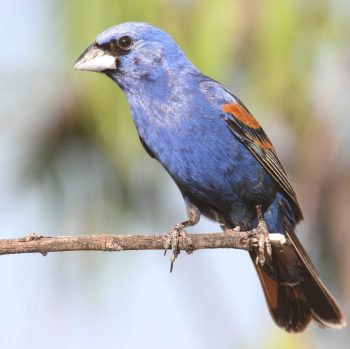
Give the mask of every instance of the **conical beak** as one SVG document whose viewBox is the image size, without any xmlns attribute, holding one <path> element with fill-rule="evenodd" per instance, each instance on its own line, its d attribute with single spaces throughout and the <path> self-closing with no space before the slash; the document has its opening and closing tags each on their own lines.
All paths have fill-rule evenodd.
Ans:
<svg viewBox="0 0 350 349">
<path fill-rule="evenodd" d="M 73 69 L 100 72 L 112 69 L 116 69 L 116 57 L 113 56 L 107 53 L 97 46 L 96 43 L 91 44 L 80 56 L 75 63 Z"/>
</svg>

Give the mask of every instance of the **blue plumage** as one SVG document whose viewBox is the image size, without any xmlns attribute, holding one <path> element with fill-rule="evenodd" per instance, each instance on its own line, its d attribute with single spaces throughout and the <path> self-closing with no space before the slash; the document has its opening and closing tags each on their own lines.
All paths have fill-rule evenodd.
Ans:
<svg viewBox="0 0 350 349">
<path fill-rule="evenodd" d="M 250 230 L 262 223 L 258 218 L 260 210 L 269 233 L 282 234 L 288 241 L 281 247 L 273 246 L 271 256 L 265 250 L 265 263 L 257 263 L 259 252 L 255 249 L 250 250 L 250 254 L 257 270 L 271 314 L 278 325 L 289 331 L 302 331 L 312 318 L 324 326 L 341 327 L 344 323 L 341 311 L 318 277 L 311 263 L 294 232 L 295 225 L 303 217 L 293 189 L 270 141 L 257 121 L 240 101 L 219 83 L 203 75 L 186 57 L 179 47 L 169 35 L 157 28 L 145 23 L 125 23 L 106 30 L 98 36 L 94 42 L 77 61 L 75 68 L 103 72 L 121 87 L 129 102 L 132 116 L 141 140 L 149 154 L 160 162 L 175 181 L 184 197 L 189 216 L 188 220 L 179 224 L 179 229 L 196 224 L 201 213 L 220 223 L 225 230 L 238 226 L 245 230 Z"/>
</svg>

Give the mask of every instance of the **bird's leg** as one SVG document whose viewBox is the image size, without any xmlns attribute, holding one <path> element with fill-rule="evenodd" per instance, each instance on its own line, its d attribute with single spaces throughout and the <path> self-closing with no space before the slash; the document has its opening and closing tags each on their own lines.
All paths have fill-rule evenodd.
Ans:
<svg viewBox="0 0 350 349">
<path fill-rule="evenodd" d="M 186 208 L 187 208 L 188 220 L 182 222 L 175 225 L 172 231 L 165 236 L 164 249 L 165 247 L 164 256 L 167 250 L 171 248 L 172 252 L 171 261 L 170 272 L 172 272 L 174 262 L 180 252 L 179 245 L 179 237 L 182 236 L 186 241 L 188 245 L 188 251 L 192 243 L 191 239 L 189 238 L 184 229 L 187 227 L 192 226 L 198 223 L 200 217 L 200 213 L 197 207 L 193 205 L 190 201 L 185 198 Z"/>
<path fill-rule="evenodd" d="M 258 219 L 258 225 L 256 229 L 254 229 L 255 233 L 253 239 L 253 245 L 258 247 L 258 251 L 257 262 L 262 266 L 264 265 L 265 261 L 265 247 L 267 255 L 271 257 L 272 253 L 271 243 L 270 241 L 269 234 L 265 220 L 264 220 L 261 208 L 261 205 L 257 205 L 256 208 L 257 215 Z"/>
</svg>

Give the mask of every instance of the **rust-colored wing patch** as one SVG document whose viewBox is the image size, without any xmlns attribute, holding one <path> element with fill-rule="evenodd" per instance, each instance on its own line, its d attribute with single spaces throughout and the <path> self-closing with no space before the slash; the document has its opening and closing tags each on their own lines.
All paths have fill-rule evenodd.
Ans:
<svg viewBox="0 0 350 349">
<path fill-rule="evenodd" d="M 229 103 L 231 104 L 224 104 L 221 109 L 225 112 L 230 113 L 235 116 L 238 120 L 247 126 L 253 129 L 257 129 L 260 128 L 260 124 L 257 121 L 242 105 L 238 103 L 232 103 L 234 104 Z"/>
<path fill-rule="evenodd" d="M 254 117 L 242 104 L 238 103 L 231 104 L 224 104 L 221 109 L 226 113 L 231 114 L 235 119 L 234 121 L 226 120 L 232 127 L 238 126 L 240 130 L 235 130 L 238 132 L 242 132 L 245 138 L 249 138 L 257 146 L 265 150 L 274 149 L 270 141 L 264 132 L 260 125 Z M 232 124 L 235 123 L 235 125 Z"/>
</svg>

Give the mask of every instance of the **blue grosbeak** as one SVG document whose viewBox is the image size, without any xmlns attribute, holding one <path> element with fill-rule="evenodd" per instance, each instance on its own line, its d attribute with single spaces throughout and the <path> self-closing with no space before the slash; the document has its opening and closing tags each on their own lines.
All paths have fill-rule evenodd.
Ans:
<svg viewBox="0 0 350 349">
<path fill-rule="evenodd" d="M 294 191 L 269 139 L 257 121 L 239 99 L 219 83 L 204 75 L 188 60 L 182 51 L 170 36 L 156 27 L 143 23 L 124 23 L 108 29 L 99 35 L 77 60 L 75 69 L 102 72 L 113 80 L 125 92 L 141 142 L 149 155 L 161 163 L 173 179 L 182 193 L 188 211 L 188 220 L 175 226 L 174 231 L 181 234 L 184 228 L 196 224 L 202 214 L 219 223 L 225 231 L 238 227 L 244 230 L 251 230 L 257 226 L 259 246 L 251 248 L 249 252 L 259 277 L 270 312 L 276 324 L 290 332 L 301 332 L 312 319 L 324 327 L 342 328 L 346 323 L 339 307 L 317 274 L 307 254 L 295 234 L 295 226 L 303 217 Z M 280 237 L 281 245 L 269 243 L 269 236 Z"/>
</svg>

